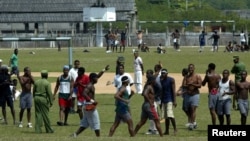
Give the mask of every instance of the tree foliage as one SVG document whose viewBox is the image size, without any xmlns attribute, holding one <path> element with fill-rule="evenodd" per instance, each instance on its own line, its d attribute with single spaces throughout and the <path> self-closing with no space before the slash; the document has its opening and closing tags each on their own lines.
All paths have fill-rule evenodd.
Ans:
<svg viewBox="0 0 250 141">
<path fill-rule="evenodd" d="M 187 21 L 206 20 L 210 21 L 225 20 L 236 20 L 236 27 L 243 29 L 243 28 L 250 27 L 246 19 L 240 19 L 238 14 L 232 12 L 228 13 L 223 12 L 223 10 L 247 9 L 250 5 L 250 0 L 161 0 L 161 3 L 153 3 L 148 0 L 136 0 L 136 5 L 138 12 L 138 20 L 145 21 Z M 150 31 L 155 32 L 166 31 L 166 25 L 162 24 L 161 25 L 157 24 L 149 24 L 151 23 L 143 25 Z M 224 23 L 220 25 L 226 26 L 229 31 L 232 30 L 232 24 Z M 183 24 L 169 24 L 168 27 L 183 27 Z M 192 30 L 192 27 L 187 27 L 187 30 Z"/>
</svg>

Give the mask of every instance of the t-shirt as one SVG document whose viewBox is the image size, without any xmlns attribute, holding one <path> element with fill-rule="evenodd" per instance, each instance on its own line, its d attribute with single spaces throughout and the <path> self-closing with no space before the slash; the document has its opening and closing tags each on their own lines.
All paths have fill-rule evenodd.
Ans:
<svg viewBox="0 0 250 141">
<path fill-rule="evenodd" d="M 89 78 L 89 76 L 85 74 L 81 76 L 78 76 L 75 82 L 78 83 L 80 83 L 85 86 L 83 87 L 79 85 L 77 87 L 77 91 L 78 89 L 77 94 L 77 100 L 81 102 L 85 102 L 83 101 L 85 100 L 82 94 L 85 88 L 90 81 Z"/>
</svg>

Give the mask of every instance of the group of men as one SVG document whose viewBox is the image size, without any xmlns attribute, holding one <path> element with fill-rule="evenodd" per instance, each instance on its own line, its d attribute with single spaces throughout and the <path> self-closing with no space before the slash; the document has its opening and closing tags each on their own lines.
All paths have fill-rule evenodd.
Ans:
<svg viewBox="0 0 250 141">
<path fill-rule="evenodd" d="M 212 125 L 216 125 L 216 120 L 218 116 L 220 126 L 221 125 L 224 125 L 224 115 L 226 118 L 226 125 L 230 125 L 231 123 L 231 119 L 230 115 L 232 106 L 235 109 L 239 110 L 241 115 L 241 119 L 240 121 L 241 125 L 245 125 L 248 113 L 249 108 L 248 99 L 248 94 L 250 90 L 250 83 L 246 80 L 247 74 L 247 72 L 245 66 L 242 62 L 239 61 L 239 56 L 235 56 L 233 57 L 234 61 L 234 64 L 231 70 L 231 71 L 227 69 L 223 70 L 222 75 L 222 76 L 215 71 L 216 65 L 213 63 L 208 64 L 208 68 L 206 72 L 206 74 L 201 84 L 204 86 L 207 84 L 208 90 L 209 91 L 208 98 L 208 105 L 210 112 L 212 123 Z M 235 80 L 230 80 L 229 75 L 230 77 L 230 72 L 234 74 L 235 74 Z M 233 99 L 231 99 L 231 95 L 233 95 Z M 237 102 L 237 107 L 236 105 Z"/>
</svg>

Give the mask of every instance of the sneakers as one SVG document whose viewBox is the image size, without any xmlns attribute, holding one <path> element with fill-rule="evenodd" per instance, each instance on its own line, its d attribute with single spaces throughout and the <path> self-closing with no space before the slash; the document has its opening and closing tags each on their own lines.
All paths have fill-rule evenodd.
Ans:
<svg viewBox="0 0 250 141">
<path fill-rule="evenodd" d="M 74 133 L 69 136 L 75 138 L 78 136 L 76 135 L 78 134 Z"/>
<path fill-rule="evenodd" d="M 157 130 L 153 130 L 149 129 L 148 132 L 144 133 L 147 135 L 154 135 L 159 134 Z"/>
<path fill-rule="evenodd" d="M 30 128 L 32 128 L 32 123 L 28 123 L 27 127 Z"/>
<path fill-rule="evenodd" d="M 193 130 L 194 128 L 194 126 L 191 122 L 188 128 L 189 130 Z"/>
<path fill-rule="evenodd" d="M 20 128 L 24 127 L 23 126 L 21 121 L 18 126 Z"/>
<path fill-rule="evenodd" d="M 149 129 L 145 134 L 147 135 L 151 135 L 152 134 L 152 130 Z"/>
<path fill-rule="evenodd" d="M 188 126 L 192 123 L 187 123 L 186 122 L 185 127 L 190 127 Z"/>
</svg>

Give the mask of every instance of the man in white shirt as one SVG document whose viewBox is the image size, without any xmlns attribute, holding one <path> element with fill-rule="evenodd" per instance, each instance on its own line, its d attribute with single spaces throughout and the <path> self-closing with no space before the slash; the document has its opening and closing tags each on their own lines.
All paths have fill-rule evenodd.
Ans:
<svg viewBox="0 0 250 141">
<path fill-rule="evenodd" d="M 136 93 L 138 94 L 142 94 L 143 88 L 142 81 L 142 77 L 144 74 L 144 70 L 142 58 L 139 56 L 139 52 L 137 51 L 135 51 L 134 54 L 134 78 Z"/>
<path fill-rule="evenodd" d="M 120 66 L 119 64 L 118 71 L 119 69 L 118 73 L 114 78 L 114 86 L 115 86 L 117 90 L 117 92 L 122 85 L 122 83 L 121 79 L 123 76 L 127 76 L 129 80 L 129 84 L 126 88 L 130 96 L 132 92 L 131 87 L 134 83 L 134 82 L 130 74 L 129 73 L 125 73 L 124 69 L 124 65 L 122 63 Z"/>
<path fill-rule="evenodd" d="M 80 66 L 80 61 L 79 60 L 75 60 L 74 63 L 74 67 L 71 68 L 69 72 L 69 75 L 74 79 L 74 83 L 78 75 L 78 69 Z M 77 87 L 75 87 L 73 91 L 72 100 L 72 106 L 70 110 L 70 113 L 75 113 L 75 100 L 77 96 Z"/>
</svg>

